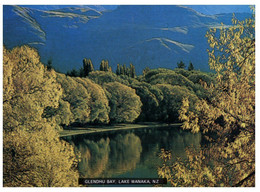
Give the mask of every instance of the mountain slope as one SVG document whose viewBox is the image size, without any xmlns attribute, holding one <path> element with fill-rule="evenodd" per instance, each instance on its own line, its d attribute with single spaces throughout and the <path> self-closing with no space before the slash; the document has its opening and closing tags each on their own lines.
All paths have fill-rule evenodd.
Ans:
<svg viewBox="0 0 260 192">
<path fill-rule="evenodd" d="M 213 15 L 211 16 L 201 14 L 189 8 L 182 6 L 132 6 L 118 6 L 115 10 L 107 12 L 101 12 L 91 8 L 70 8 L 66 7 L 61 9 L 53 10 L 39 10 L 26 8 L 22 8 L 18 6 L 4 6 L 4 44 L 9 48 L 23 44 L 28 44 L 37 48 L 41 56 L 43 62 L 46 64 L 48 59 L 52 59 L 54 67 L 62 72 L 76 68 L 80 68 L 84 57 L 91 58 L 95 68 L 99 69 L 99 64 L 102 59 L 108 59 L 113 70 L 115 70 L 117 63 L 125 64 L 134 63 L 136 70 L 139 75 L 145 67 L 155 68 L 159 67 L 176 68 L 176 63 L 183 60 L 187 65 L 191 60 L 197 69 L 205 70 L 209 70 L 207 62 L 208 58 L 206 51 L 208 46 L 205 37 L 206 31 L 211 27 L 219 27 L 221 22 L 227 25 L 231 24 L 232 14 Z M 237 14 L 240 19 L 246 17 L 250 14 Z"/>
<path fill-rule="evenodd" d="M 251 13 L 250 7 L 247 5 L 185 5 L 185 7 L 188 7 L 201 13 L 207 15 L 211 15 L 227 13 Z"/>
</svg>

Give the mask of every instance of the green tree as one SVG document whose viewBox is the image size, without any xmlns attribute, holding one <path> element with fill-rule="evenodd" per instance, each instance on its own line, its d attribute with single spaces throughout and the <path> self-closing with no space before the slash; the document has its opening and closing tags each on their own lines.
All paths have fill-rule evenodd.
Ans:
<svg viewBox="0 0 260 192">
<path fill-rule="evenodd" d="M 79 73 L 76 69 L 72 69 L 72 70 L 67 72 L 66 75 L 73 77 L 77 77 L 81 75 Z"/>
<path fill-rule="evenodd" d="M 100 64 L 100 71 L 105 71 L 105 61 L 103 59 Z"/>
<path fill-rule="evenodd" d="M 105 66 L 104 64 L 105 68 L 104 66 L 104 71 L 107 71 L 105 72 L 109 71 L 109 64 L 107 59 L 105 62 Z"/>
<path fill-rule="evenodd" d="M 125 63 L 123 66 L 123 75 L 127 75 L 127 68 Z"/>
<path fill-rule="evenodd" d="M 129 82 L 128 81 L 124 79 L 119 76 L 118 76 L 114 73 L 109 73 L 102 71 L 97 71 L 93 72 L 87 77 L 92 80 L 96 83 L 100 85 L 104 85 L 106 83 L 113 82 L 117 82 L 121 83 L 125 85 L 129 85 Z"/>
<path fill-rule="evenodd" d="M 163 99 L 163 94 L 161 90 L 157 87 L 144 82 L 134 81 L 133 81 L 130 86 L 134 89 L 136 90 L 136 94 L 140 97 L 142 104 L 142 111 L 139 117 L 138 116 L 138 121 L 159 121 L 160 119 L 160 104 Z"/>
<path fill-rule="evenodd" d="M 143 75 L 146 75 L 150 70 L 149 66 L 148 68 L 147 66 L 143 71 Z"/>
<path fill-rule="evenodd" d="M 190 62 L 188 67 L 188 71 L 190 71 L 194 70 L 194 66 L 193 66 L 192 62 Z"/>
<path fill-rule="evenodd" d="M 47 70 L 51 70 L 53 68 L 52 63 L 52 59 L 49 59 L 47 62 Z"/>
<path fill-rule="evenodd" d="M 180 68 L 185 69 L 186 66 L 184 62 L 182 61 L 181 61 L 177 63 L 177 68 Z"/>
<path fill-rule="evenodd" d="M 116 75 L 120 75 L 120 64 L 117 64 Z"/>
<path fill-rule="evenodd" d="M 182 99 L 185 97 L 187 97 L 190 103 L 189 109 L 190 111 L 194 111 L 194 105 L 198 99 L 196 95 L 185 87 L 177 86 L 178 85 L 173 86 L 169 84 L 157 84 L 156 87 L 157 87 L 162 91 L 163 95 L 163 99 L 160 103 L 159 109 L 158 112 L 153 112 L 155 113 L 159 113 L 159 119 L 160 121 L 173 122 L 179 122 L 178 116 L 178 111 L 179 111 L 181 107 Z"/>
<path fill-rule="evenodd" d="M 112 72 L 112 69 L 110 65 L 109 67 L 109 64 L 108 60 L 102 60 L 100 64 L 100 71 L 111 72 Z"/>
<path fill-rule="evenodd" d="M 85 76 L 84 72 L 85 74 L 84 69 L 82 66 L 79 70 L 79 77 L 85 77 Z"/>
<path fill-rule="evenodd" d="M 135 78 L 135 68 L 133 64 L 131 62 L 130 64 L 130 77 Z"/>
<path fill-rule="evenodd" d="M 91 60 L 89 59 L 84 58 L 83 63 L 84 77 L 88 76 L 90 72 L 94 71 L 94 68 Z"/>
<path fill-rule="evenodd" d="M 124 67 L 121 65 L 120 68 L 120 75 L 125 75 Z"/>
</svg>

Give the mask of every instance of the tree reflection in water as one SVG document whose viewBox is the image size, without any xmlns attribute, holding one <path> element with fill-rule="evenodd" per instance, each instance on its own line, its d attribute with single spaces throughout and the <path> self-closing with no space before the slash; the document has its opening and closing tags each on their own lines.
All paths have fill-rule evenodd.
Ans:
<svg viewBox="0 0 260 192">
<path fill-rule="evenodd" d="M 83 142 L 78 145 L 78 150 L 80 151 L 81 155 L 81 160 L 79 163 L 79 168 L 80 176 L 83 177 L 98 177 L 106 170 L 109 160 L 109 154 L 110 150 L 109 143 L 110 142 L 109 138 L 105 139 L 102 138 L 100 141 L 96 142 L 84 139 Z"/>
<path fill-rule="evenodd" d="M 142 147 L 140 138 L 134 134 L 133 133 L 129 133 L 125 135 L 118 134 L 114 140 L 111 140 L 110 145 L 111 152 L 110 155 L 110 165 L 107 173 L 108 175 L 124 173 L 124 172 L 132 170 L 136 168 L 136 164 L 140 161 L 140 156 L 142 151 Z"/>
<path fill-rule="evenodd" d="M 93 178 L 102 177 L 106 178 L 113 177 L 128 177 L 130 172 L 138 176 L 138 173 L 142 172 L 142 176 L 151 177 L 157 177 L 157 166 L 161 163 L 159 158 L 158 158 L 161 148 L 172 151 L 179 156 L 184 158 L 186 157 L 185 148 L 191 146 L 196 149 L 200 149 L 201 138 L 201 134 L 195 134 L 174 128 L 161 128 L 157 129 L 146 129 L 132 130 L 96 135 L 92 135 L 76 136 L 70 139 L 70 142 L 75 143 L 75 149 L 81 153 L 81 160 L 79 164 L 80 177 Z"/>
<path fill-rule="evenodd" d="M 79 151 L 81 155 L 81 160 L 79 164 L 80 177 L 87 177 L 91 178 L 107 176 L 108 177 L 116 173 L 117 174 L 123 173 L 130 170 L 135 169 L 136 165 L 140 159 L 140 155 L 142 151 L 141 141 L 139 137 L 138 137 L 132 133 L 129 133 L 125 135 L 119 134 L 114 138 L 110 140 L 109 138 L 103 138 L 98 141 L 93 141 L 85 139 L 80 143 L 76 147 Z"/>
</svg>

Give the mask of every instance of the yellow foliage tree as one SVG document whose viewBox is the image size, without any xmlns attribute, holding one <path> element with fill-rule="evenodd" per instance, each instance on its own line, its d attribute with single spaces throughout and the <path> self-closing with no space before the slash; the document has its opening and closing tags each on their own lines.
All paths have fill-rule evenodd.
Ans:
<svg viewBox="0 0 260 192">
<path fill-rule="evenodd" d="M 104 89 L 99 85 L 95 83 L 91 80 L 87 78 L 75 78 L 76 81 L 84 86 L 88 91 L 90 95 L 90 102 L 89 100 L 90 112 L 89 120 L 90 122 L 103 123 L 108 123 L 109 121 L 109 113 L 110 109 L 109 106 L 109 102 L 106 96 Z"/>
<path fill-rule="evenodd" d="M 160 176 L 166 176 L 170 180 L 173 186 L 254 186 L 255 182 L 255 23 L 254 16 L 243 21 L 238 21 L 234 16 L 233 21 L 233 26 L 229 27 L 222 26 L 220 30 L 211 29 L 206 35 L 211 48 L 208 52 L 209 56 L 209 64 L 211 69 L 216 71 L 216 83 L 209 86 L 205 85 L 210 94 L 206 99 L 200 100 L 196 103 L 196 112 L 189 112 L 189 102 L 187 98 L 184 99 L 182 107 L 179 112 L 180 116 L 180 120 L 184 121 L 183 129 L 188 129 L 195 133 L 202 131 L 210 143 L 207 149 L 202 150 L 198 153 L 190 149 L 187 150 L 187 160 L 183 162 L 180 160 L 175 162 L 174 165 L 160 167 L 158 171 Z"/>
<path fill-rule="evenodd" d="M 112 83 L 107 83 L 103 86 L 106 91 L 107 97 L 109 100 L 110 109 L 111 109 L 109 114 L 110 120 L 110 121 L 119 123 L 122 122 L 132 122 L 139 116 L 141 112 L 141 108 L 142 104 L 139 96 L 137 95 L 136 94 L 135 90 L 127 86 L 117 82 L 110 82 Z"/>
<path fill-rule="evenodd" d="M 67 107 L 59 110 L 63 110 L 67 111 L 69 115 L 65 117 L 65 116 L 61 117 L 57 113 L 55 118 L 57 119 L 61 118 L 63 120 L 60 122 L 66 122 L 67 125 L 74 122 L 80 123 L 84 124 L 89 122 L 89 117 L 91 110 L 89 104 L 90 98 L 91 100 L 90 95 L 86 88 L 81 84 L 76 81 L 76 78 L 67 76 L 63 74 L 57 73 L 57 82 L 60 83 L 63 90 L 63 94 L 61 98 L 66 104 L 67 102 Z"/>
<path fill-rule="evenodd" d="M 10 51 L 4 48 L 3 51 L 3 70 L 4 74 L 3 79 L 3 139 L 3 182 L 4 186 L 39 186 L 43 187 L 60 186 L 77 186 L 78 171 L 75 168 L 77 162 L 72 147 L 67 143 L 59 139 L 57 131 L 55 129 L 56 125 L 56 121 L 48 121 L 42 117 L 44 110 L 48 107 L 58 107 L 58 102 L 62 93 L 60 85 L 56 81 L 56 75 L 54 70 L 49 70 L 41 63 L 37 51 L 26 45 L 21 47 L 17 47 Z"/>
</svg>

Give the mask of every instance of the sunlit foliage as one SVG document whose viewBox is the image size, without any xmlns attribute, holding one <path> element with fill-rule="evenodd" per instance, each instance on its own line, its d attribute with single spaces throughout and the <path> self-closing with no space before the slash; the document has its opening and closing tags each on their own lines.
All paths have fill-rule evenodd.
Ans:
<svg viewBox="0 0 260 192">
<path fill-rule="evenodd" d="M 88 123 L 91 110 L 89 104 L 90 98 L 91 100 L 90 95 L 86 88 L 81 84 L 80 84 L 72 77 L 57 73 L 57 82 L 61 84 L 63 91 L 62 97 L 61 99 L 69 103 L 70 105 L 70 110 L 73 115 L 73 117 L 68 116 L 66 117 L 72 119 L 72 122 L 84 123 Z M 65 120 L 68 121 L 68 120 L 69 119 Z"/>
<path fill-rule="evenodd" d="M 96 72 L 93 72 L 89 74 L 89 78 L 95 82 L 96 83 L 100 85 L 102 85 L 106 83 L 113 82 L 118 82 L 123 84 L 128 85 L 129 83 L 121 78 L 115 74 L 111 72 L 98 71 L 94 71 Z"/>
<path fill-rule="evenodd" d="M 41 116 L 46 106 L 57 107 L 59 98 L 62 92 L 60 87 L 55 80 L 55 72 L 52 70 L 47 72 L 47 68 L 40 62 L 38 52 L 27 46 L 23 46 L 21 47 L 17 47 L 10 51 L 4 48 L 3 69 L 4 74 L 3 83 L 3 107 L 4 113 L 3 117 L 4 121 L 4 130 L 13 130 L 16 128 L 28 130 L 37 129 L 40 121 L 44 121 Z"/>
<path fill-rule="evenodd" d="M 75 156 L 73 147 L 64 141 L 60 141 L 58 134 L 49 124 L 45 124 L 44 129 L 39 130 L 29 133 L 23 130 L 16 130 L 8 133 L 4 132 L 3 161 L 3 178 L 4 186 L 15 187 L 64 187 L 77 186 L 78 182 L 77 160 Z"/>
<path fill-rule="evenodd" d="M 210 95 L 207 99 L 199 100 L 196 105 L 196 112 L 189 112 L 189 100 L 183 99 L 183 105 L 180 111 L 180 119 L 184 121 L 183 128 L 189 129 L 193 132 L 203 131 L 210 143 L 206 150 L 202 150 L 198 153 L 191 150 L 187 150 L 188 156 L 188 161 L 184 163 L 178 161 L 174 165 L 168 166 L 164 165 L 159 171 L 159 176 L 166 176 L 171 182 L 173 186 L 255 186 L 255 23 L 254 16 L 243 21 L 238 21 L 235 17 L 233 20 L 233 26 L 227 28 L 223 26 L 218 32 L 216 29 L 211 29 L 206 35 L 211 48 L 208 52 L 209 54 L 209 64 L 211 69 L 216 71 L 216 83 L 206 87 L 209 91 Z"/>
<path fill-rule="evenodd" d="M 3 53 L 3 122 L 3 182 L 4 186 L 40 186 L 44 187 L 59 186 L 76 186 L 77 182 L 78 174 L 75 168 L 77 162 L 72 147 L 67 143 L 59 139 L 56 129 L 56 122 L 52 120 L 44 118 L 43 114 L 46 108 L 57 108 L 59 104 L 59 100 L 62 93 L 60 85 L 56 81 L 56 73 L 51 69 L 47 70 L 41 62 L 37 51 L 27 46 L 17 47 L 10 51 L 4 48 Z"/>
<path fill-rule="evenodd" d="M 107 96 L 109 100 L 110 111 L 109 115 L 111 123 L 112 122 L 118 122 L 116 123 L 125 122 L 132 122 L 139 116 L 141 112 L 141 108 L 142 104 L 138 95 L 137 97 L 135 90 L 131 88 L 117 82 L 112 82 L 104 85 L 105 91 L 106 89 Z"/>
<path fill-rule="evenodd" d="M 109 106 L 109 102 L 106 96 L 105 92 L 101 86 L 95 83 L 89 79 L 87 78 L 76 78 L 75 80 L 79 83 L 83 85 L 88 91 L 90 95 L 90 100 L 89 104 L 90 108 L 90 112 L 89 121 L 92 123 L 108 123 L 109 121 L 109 113 L 110 109 Z"/>
</svg>

